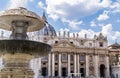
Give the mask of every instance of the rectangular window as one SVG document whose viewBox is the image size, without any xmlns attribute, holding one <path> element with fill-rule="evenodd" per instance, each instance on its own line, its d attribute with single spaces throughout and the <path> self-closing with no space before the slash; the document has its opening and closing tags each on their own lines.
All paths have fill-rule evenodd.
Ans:
<svg viewBox="0 0 120 78">
<path fill-rule="evenodd" d="M 67 61 L 67 53 L 62 53 L 62 61 L 65 62 Z"/>
<path fill-rule="evenodd" d="M 99 46 L 102 47 L 103 47 L 103 42 L 99 42 Z"/>
<path fill-rule="evenodd" d="M 80 61 L 85 61 L 85 56 L 83 55 L 80 56 Z"/>
<path fill-rule="evenodd" d="M 104 56 L 100 56 L 100 61 L 103 62 L 104 60 Z"/>
</svg>

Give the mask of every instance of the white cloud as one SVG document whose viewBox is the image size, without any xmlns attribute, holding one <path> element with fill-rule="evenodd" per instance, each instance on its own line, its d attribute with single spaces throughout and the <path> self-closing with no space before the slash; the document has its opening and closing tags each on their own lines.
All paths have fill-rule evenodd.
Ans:
<svg viewBox="0 0 120 78">
<path fill-rule="evenodd" d="M 95 22 L 93 21 L 91 21 L 90 24 L 91 27 L 93 27 L 97 26 Z"/>
<path fill-rule="evenodd" d="M 79 29 L 79 26 L 83 24 L 83 21 L 78 21 L 74 20 L 70 21 L 72 20 L 62 19 L 62 22 L 67 23 L 71 28 L 75 29 Z"/>
<path fill-rule="evenodd" d="M 60 1 L 56 0 L 58 1 L 54 0 L 46 0 L 46 5 L 47 5 L 46 9 L 48 14 L 51 16 L 55 15 L 59 17 L 59 18 L 74 19 L 83 17 L 88 16 L 95 13 L 99 10 L 103 8 L 108 8 L 111 4 L 112 3 L 111 0 L 101 0 L 103 1 L 99 0 L 58 0 Z"/>
<path fill-rule="evenodd" d="M 117 39 L 119 43 L 120 41 L 120 32 L 118 31 L 113 31 L 112 26 L 112 24 L 106 24 L 108 25 L 104 25 L 102 28 L 101 32 L 108 37 L 109 44 L 113 44 L 113 41 L 114 43 Z"/>
<path fill-rule="evenodd" d="M 120 13 L 120 1 L 116 2 L 114 2 L 110 7 L 112 12 L 115 13 Z"/>
<path fill-rule="evenodd" d="M 8 4 L 8 8 L 7 6 L 8 9 L 19 7 L 27 7 L 27 3 L 30 1 L 31 2 L 34 0 L 10 0 Z"/>
<path fill-rule="evenodd" d="M 98 34 L 100 32 L 96 32 L 91 29 L 85 30 L 87 29 L 82 29 L 79 33 L 80 38 L 81 37 L 84 37 L 86 33 L 88 38 L 93 38 L 95 34 Z"/>
<path fill-rule="evenodd" d="M 101 31 L 105 37 L 106 35 L 108 40 L 108 45 L 112 44 L 117 40 L 119 43 L 120 41 L 120 32 L 118 31 L 113 31 L 112 26 L 112 24 L 107 24 L 103 26 L 102 27 Z M 90 29 L 82 29 L 79 33 L 78 31 L 79 37 L 85 38 L 84 37 L 86 33 L 88 38 L 93 38 L 95 34 L 96 35 L 97 35 L 101 32 L 95 32 L 94 30 Z"/>
<path fill-rule="evenodd" d="M 105 25 L 103 24 L 98 24 L 98 26 L 103 27 Z"/>
<path fill-rule="evenodd" d="M 45 8 L 44 4 L 40 1 L 38 5 L 42 8 L 47 10 L 45 11 L 48 13 L 48 17 L 53 18 L 51 19 L 56 20 L 60 19 L 62 21 L 64 19 L 71 20 L 71 22 L 72 22 L 77 19 L 79 19 L 83 17 L 91 15 L 95 13 L 99 10 L 103 8 L 108 8 L 111 4 L 111 0 L 46 0 L 46 6 Z M 76 28 L 76 26 L 74 25 L 75 27 L 73 28 Z M 73 27 L 73 26 L 69 26 L 72 27 Z M 69 25 L 71 25 L 70 23 Z M 107 17 L 107 14 L 106 15 Z"/>
<path fill-rule="evenodd" d="M 44 2 L 43 4 L 40 0 L 40 2 L 38 2 L 39 7 L 43 9 L 46 9 L 45 4 L 44 6 Z"/>
<path fill-rule="evenodd" d="M 98 0 L 58 0 L 60 1 L 56 0 L 58 1 L 54 0 L 46 0 L 47 7 L 46 8 L 47 12 L 50 16 L 54 16 L 55 15 L 59 17 L 59 18 L 74 19 L 79 18 L 90 15 L 96 12 L 101 8 L 100 3 Z"/>
<path fill-rule="evenodd" d="M 101 0 L 103 1 L 99 4 L 104 8 L 107 8 L 111 5 L 112 1 L 110 0 Z"/>
<path fill-rule="evenodd" d="M 109 19 L 108 13 L 110 13 L 108 11 L 104 11 L 102 15 L 101 13 L 97 19 L 99 21 L 103 21 Z"/>
<path fill-rule="evenodd" d="M 112 24 L 108 24 L 102 27 L 102 31 L 100 31 L 106 35 L 110 35 L 112 30 Z"/>
</svg>

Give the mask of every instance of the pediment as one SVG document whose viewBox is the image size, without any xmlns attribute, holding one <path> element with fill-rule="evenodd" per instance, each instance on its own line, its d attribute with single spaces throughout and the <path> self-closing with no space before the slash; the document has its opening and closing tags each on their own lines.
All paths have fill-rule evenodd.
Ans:
<svg viewBox="0 0 120 78">
<path fill-rule="evenodd" d="M 54 44 L 54 47 L 75 47 L 75 45 L 74 44 L 69 42 L 63 42 L 65 41 L 61 42 L 60 42 L 56 44 Z"/>
</svg>

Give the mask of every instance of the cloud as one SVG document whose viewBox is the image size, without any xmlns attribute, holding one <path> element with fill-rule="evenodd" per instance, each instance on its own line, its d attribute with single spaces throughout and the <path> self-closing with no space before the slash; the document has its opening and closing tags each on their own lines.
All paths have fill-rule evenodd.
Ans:
<svg viewBox="0 0 120 78">
<path fill-rule="evenodd" d="M 8 9 L 19 7 L 27 7 L 27 5 L 29 1 L 32 2 L 34 0 L 10 0 L 8 4 L 8 8 L 7 6 Z"/>
<path fill-rule="evenodd" d="M 50 16 L 54 16 L 54 15 L 59 17 L 59 18 L 74 19 L 79 18 L 93 14 L 99 10 L 101 6 L 100 5 L 98 0 L 88 0 L 90 1 L 86 0 L 58 0 L 60 1 L 56 0 L 58 1 L 54 0 L 46 0 L 47 7 L 46 8 L 47 12 Z"/>
<path fill-rule="evenodd" d="M 93 21 L 91 21 L 90 24 L 91 27 L 93 27 L 97 26 L 95 22 Z"/>
<path fill-rule="evenodd" d="M 110 0 L 101 0 L 103 1 L 99 4 L 104 8 L 107 8 L 111 5 L 112 1 Z"/>
<path fill-rule="evenodd" d="M 118 31 L 113 31 L 112 26 L 112 24 L 107 24 L 103 26 L 101 32 L 108 37 L 109 44 L 113 44 L 113 41 L 114 43 L 117 39 L 119 43 L 120 41 L 120 32 Z"/>
<path fill-rule="evenodd" d="M 100 14 L 97 19 L 99 21 L 103 21 L 109 19 L 108 13 L 110 13 L 108 11 L 104 11 L 103 14 Z"/>
<path fill-rule="evenodd" d="M 100 31 L 106 35 L 110 35 L 112 31 L 112 24 L 108 24 L 102 27 L 102 31 Z"/>
<path fill-rule="evenodd" d="M 74 20 L 70 21 L 72 20 L 62 19 L 62 22 L 66 23 L 71 27 L 74 29 L 79 29 L 79 26 L 83 24 L 83 21 L 78 21 Z"/>
<path fill-rule="evenodd" d="M 48 15 L 48 17 L 49 17 L 56 21 L 57 19 L 58 21 L 58 19 L 62 21 L 63 19 L 70 20 L 72 23 L 75 19 L 77 21 L 84 17 L 89 16 L 93 14 L 94 14 L 100 10 L 104 8 L 108 8 L 111 4 L 112 3 L 111 0 L 58 0 L 60 1 L 56 0 L 45 0 L 45 4 L 44 5 L 41 1 L 38 3 L 39 7 L 45 9 Z M 76 28 L 76 27 L 77 26 L 73 27 Z M 69 26 L 72 27 L 74 26 Z M 70 23 L 69 25 L 71 25 Z"/>
<path fill-rule="evenodd" d="M 85 35 L 86 33 L 88 38 L 93 38 L 95 34 L 98 34 L 100 32 L 96 32 L 91 29 L 87 29 L 86 31 L 86 29 L 82 29 L 79 33 L 79 36 L 83 38 Z"/>
<path fill-rule="evenodd" d="M 43 2 L 39 1 L 41 2 L 38 2 L 38 6 L 43 9 L 45 10 L 46 8 Z"/>
<path fill-rule="evenodd" d="M 108 45 L 113 44 L 117 39 L 117 42 L 120 42 L 120 32 L 118 31 L 113 31 L 112 26 L 112 24 L 107 24 L 103 26 L 102 25 L 101 33 L 105 36 L 107 36 L 108 41 Z M 94 30 L 90 29 L 83 29 L 79 32 L 75 32 L 76 35 L 78 33 L 80 38 L 84 38 L 85 36 L 86 33 L 88 38 L 93 38 L 95 34 L 96 35 L 97 35 L 101 32 L 95 32 Z M 59 31 L 63 31 L 62 32 L 66 30 L 67 31 L 71 31 L 68 29 L 62 29 Z M 70 36 L 73 37 L 73 33 L 70 33 Z"/>
<path fill-rule="evenodd" d="M 74 19 L 83 17 L 88 16 L 95 13 L 99 10 L 103 8 L 107 8 L 111 5 L 112 1 L 110 0 L 58 0 L 60 1 L 52 0 L 46 0 L 46 6 L 47 4 L 46 8 L 47 12 L 50 16 L 54 16 L 54 15 L 59 17 L 59 18 Z"/>
<path fill-rule="evenodd" d="M 111 11 L 114 13 L 120 13 L 120 0 L 118 0 L 118 1 L 113 3 L 110 7 Z"/>
</svg>

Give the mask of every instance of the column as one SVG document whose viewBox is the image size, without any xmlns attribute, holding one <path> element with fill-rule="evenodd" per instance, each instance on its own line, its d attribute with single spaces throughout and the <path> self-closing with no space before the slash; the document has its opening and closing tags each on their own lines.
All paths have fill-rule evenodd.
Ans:
<svg viewBox="0 0 120 78">
<path fill-rule="evenodd" d="M 40 56 L 37 60 L 38 65 L 36 66 L 38 67 L 37 72 L 38 77 L 41 76 L 41 58 Z"/>
<path fill-rule="evenodd" d="M 86 78 L 89 76 L 89 57 L 90 56 L 86 55 Z"/>
<path fill-rule="evenodd" d="M 94 58 L 94 74 L 96 78 L 99 77 L 98 73 L 99 75 L 98 64 L 99 63 L 98 60 L 99 62 L 98 58 L 99 60 L 98 55 L 95 55 Z"/>
<path fill-rule="evenodd" d="M 55 62 L 54 53 L 52 53 L 52 76 L 55 76 Z"/>
<path fill-rule="evenodd" d="M 77 73 L 81 73 L 79 72 L 80 68 L 79 57 L 79 53 L 77 56 Z M 78 74 L 78 76 L 79 76 L 79 75 Z"/>
<path fill-rule="evenodd" d="M 70 72 L 71 74 L 70 69 L 71 69 L 70 66 L 70 54 L 68 54 L 68 76 L 71 76 Z"/>
<path fill-rule="evenodd" d="M 38 58 L 35 58 L 34 61 L 34 73 L 35 73 L 34 77 L 37 78 L 38 76 L 38 67 L 37 69 L 38 65 Z"/>
<path fill-rule="evenodd" d="M 28 78 L 27 74 L 25 77 L 26 78 Z"/>
<path fill-rule="evenodd" d="M 8 78 L 11 78 L 11 75 L 8 75 Z"/>
<path fill-rule="evenodd" d="M 60 78 L 61 76 L 61 54 L 59 54 L 59 64 L 58 62 L 59 66 L 59 69 L 58 67 L 59 74 L 58 74 Z"/>
<path fill-rule="evenodd" d="M 106 78 L 110 78 L 110 74 L 109 65 L 109 56 L 106 56 L 106 60 L 105 58 L 106 62 Z"/>
<path fill-rule="evenodd" d="M 76 66 L 77 68 L 76 63 L 76 54 L 74 54 L 74 71 L 75 75 L 74 75 L 75 77 L 77 72 L 76 71 Z"/>
<path fill-rule="evenodd" d="M 51 76 L 51 53 L 49 53 L 48 56 L 48 76 Z"/>
</svg>

